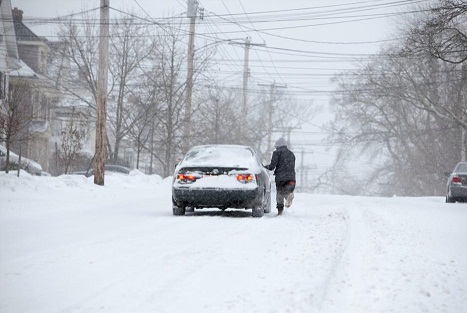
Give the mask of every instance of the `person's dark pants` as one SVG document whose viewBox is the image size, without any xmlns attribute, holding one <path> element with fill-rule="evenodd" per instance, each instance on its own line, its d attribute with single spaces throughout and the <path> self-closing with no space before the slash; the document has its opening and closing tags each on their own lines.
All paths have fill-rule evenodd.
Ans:
<svg viewBox="0 0 467 313">
<path fill-rule="evenodd" d="M 279 212 L 283 211 L 284 207 L 284 203 L 289 194 L 293 192 L 295 188 L 295 181 L 291 180 L 289 181 L 284 181 L 276 182 L 276 196 L 277 208 Z"/>
</svg>

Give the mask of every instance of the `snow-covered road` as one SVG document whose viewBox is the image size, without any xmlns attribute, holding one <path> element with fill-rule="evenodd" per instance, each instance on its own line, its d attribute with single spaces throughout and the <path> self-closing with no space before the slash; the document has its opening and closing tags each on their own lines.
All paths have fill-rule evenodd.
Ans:
<svg viewBox="0 0 467 313">
<path fill-rule="evenodd" d="M 108 176 L 105 187 L 94 186 L 91 179 L 76 176 L 50 177 L 17 177 L 0 173 L 0 312 L 8 313 L 101 312 L 123 313 L 226 312 L 324 312 L 405 312 L 467 312 L 467 204 L 445 204 L 443 198 L 380 198 L 297 194 L 292 207 L 282 217 L 275 217 L 274 212 L 260 219 L 250 218 L 250 211 L 198 211 L 183 217 L 172 217 L 170 201 L 170 180 L 162 180 L 156 176 L 134 175 L 126 177 Z"/>
</svg>

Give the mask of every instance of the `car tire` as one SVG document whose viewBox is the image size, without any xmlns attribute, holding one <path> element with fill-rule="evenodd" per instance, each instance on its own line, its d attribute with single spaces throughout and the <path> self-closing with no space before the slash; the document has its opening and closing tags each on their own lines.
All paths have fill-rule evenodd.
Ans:
<svg viewBox="0 0 467 313">
<path fill-rule="evenodd" d="M 456 198 L 450 196 L 451 194 L 450 188 L 449 187 L 446 195 L 446 203 L 454 203 L 456 202 Z"/>
<path fill-rule="evenodd" d="M 178 207 L 177 205 L 173 204 L 173 215 L 176 216 L 181 216 L 185 215 L 186 209 L 185 211 L 185 207 Z"/>
<path fill-rule="evenodd" d="M 254 207 L 252 210 L 252 217 L 262 217 L 264 215 L 264 211 L 263 206 L 259 206 L 261 207 Z"/>
</svg>

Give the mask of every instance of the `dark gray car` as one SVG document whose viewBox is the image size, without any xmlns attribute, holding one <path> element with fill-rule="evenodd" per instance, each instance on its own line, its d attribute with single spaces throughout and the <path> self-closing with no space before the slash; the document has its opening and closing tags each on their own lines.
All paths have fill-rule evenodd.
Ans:
<svg viewBox="0 0 467 313">
<path fill-rule="evenodd" d="M 122 174 L 127 175 L 132 171 L 128 168 L 123 166 L 117 165 L 105 164 L 105 174 L 107 175 L 118 174 Z M 94 168 L 92 168 L 86 171 L 80 171 L 74 172 L 71 174 L 76 175 L 83 175 L 87 177 L 90 177 L 94 175 Z"/>
<path fill-rule="evenodd" d="M 459 162 L 451 173 L 447 172 L 444 175 L 448 176 L 446 192 L 446 203 L 463 202 L 467 202 L 467 162 Z"/>
</svg>

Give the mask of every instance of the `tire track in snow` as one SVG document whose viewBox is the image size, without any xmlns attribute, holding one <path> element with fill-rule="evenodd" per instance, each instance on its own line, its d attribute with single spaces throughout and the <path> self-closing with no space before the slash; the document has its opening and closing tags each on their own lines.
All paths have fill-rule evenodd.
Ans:
<svg viewBox="0 0 467 313">
<path fill-rule="evenodd" d="M 358 197 L 349 197 L 347 213 L 347 225 L 346 238 L 335 261 L 332 273 L 329 277 L 326 294 L 324 298 L 320 312 L 326 313 L 337 312 L 379 312 L 380 304 L 390 302 L 383 297 L 387 290 L 381 290 L 379 286 L 388 286 L 385 275 L 379 275 L 382 265 L 381 260 L 385 255 L 385 246 L 389 244 L 388 239 L 392 230 L 385 220 L 374 213 L 374 207 L 370 207 L 365 201 Z"/>
<path fill-rule="evenodd" d="M 465 291 L 453 289 L 453 286 L 462 286 L 462 277 L 454 278 L 460 265 L 455 260 L 447 260 L 441 255 L 437 256 L 430 247 L 432 247 L 429 241 L 434 239 L 426 236 L 433 234 L 432 230 L 425 229 L 411 217 L 414 212 L 409 208 L 398 207 L 392 203 L 390 199 L 381 199 L 370 206 L 363 197 L 349 198 L 348 212 L 347 237 L 337 255 L 327 282 L 322 304 L 318 312 L 326 313 L 343 312 L 353 313 L 368 312 L 399 312 L 403 311 L 420 312 L 459 312 L 465 310 Z M 445 302 L 445 298 L 451 298 L 452 302 Z"/>
<path fill-rule="evenodd" d="M 201 221 L 199 227 L 205 227 L 207 232 L 215 234 L 222 232 L 226 233 L 213 242 L 201 244 L 211 247 L 213 251 L 207 254 L 213 262 L 207 262 L 195 270 L 183 283 L 189 289 L 203 282 L 214 284 L 210 295 L 196 289 L 189 297 L 191 303 L 175 304 L 169 309 L 173 312 L 182 312 L 184 307 L 189 306 L 196 312 L 214 312 L 218 311 L 229 312 L 310 312 L 310 308 L 319 307 L 323 286 L 323 273 L 329 271 L 330 264 L 335 258 L 336 250 L 340 245 L 341 238 L 346 238 L 340 234 L 345 228 L 344 214 L 333 207 L 331 208 L 316 207 L 309 211 L 308 207 L 288 211 L 285 216 L 280 217 L 266 216 L 262 219 L 235 219 L 228 225 L 212 225 L 212 217 L 205 216 L 193 218 L 208 222 L 205 226 Z M 253 292 L 255 299 L 250 298 Z"/>
<path fill-rule="evenodd" d="M 358 210 L 343 208 L 345 225 L 344 237 L 331 267 L 331 270 L 326 281 L 325 292 L 322 299 L 319 312 L 349 312 L 348 304 L 350 303 L 355 295 L 361 288 L 360 278 L 362 259 L 362 247 L 358 244 L 362 242 L 362 227 L 361 214 Z"/>
<path fill-rule="evenodd" d="M 288 212 L 294 219 L 290 221 L 290 226 L 295 228 L 299 225 L 304 225 L 303 229 L 306 234 L 302 242 L 297 243 L 297 245 L 304 244 L 303 248 L 295 247 L 294 250 L 303 251 L 304 258 L 300 262 L 305 261 L 304 268 L 298 270 L 300 277 L 296 277 L 299 288 L 293 292 L 289 292 L 291 296 L 288 301 L 289 312 L 321 312 L 322 307 L 326 297 L 336 270 L 348 243 L 349 221 L 347 210 L 341 206 L 332 202 L 321 201 L 319 206 L 296 204 L 301 209 Z M 314 198 L 307 196 L 306 203 L 314 203 L 308 199 Z M 308 214 L 303 214 L 304 211 L 313 212 Z M 274 310 L 270 312 L 281 312 L 281 310 Z M 290 271 L 297 271 L 296 267 Z M 278 304 L 279 308 L 285 304 Z"/>
<path fill-rule="evenodd" d="M 326 219 L 327 223 L 331 223 L 334 224 L 334 228 L 339 228 L 340 232 L 334 230 L 329 233 L 329 237 L 325 238 L 331 248 L 326 270 L 322 274 L 322 285 L 318 296 L 318 301 L 313 306 L 317 312 L 323 312 L 323 308 L 330 299 L 334 299 L 333 292 L 335 280 L 339 280 L 339 269 L 345 260 L 345 256 L 349 247 L 351 240 L 351 219 L 348 210 L 345 208 L 340 207 L 328 214 Z"/>
<path fill-rule="evenodd" d="M 200 247 L 207 247 L 206 251 L 200 262 L 192 261 L 197 264 L 190 276 L 180 282 L 185 288 L 183 292 L 191 292 L 188 303 L 175 303 L 165 312 L 185 312 L 187 307 L 199 312 L 215 312 L 219 311 L 228 312 L 264 312 L 264 308 L 268 303 L 270 288 L 271 270 L 276 275 L 276 269 L 268 267 L 275 250 L 271 248 L 274 220 L 267 217 L 260 219 L 253 219 L 249 217 L 237 219 L 232 219 L 223 217 L 215 218 L 209 216 L 195 217 L 195 219 L 199 219 L 199 226 L 207 236 L 198 243 Z M 251 292 L 262 295 L 256 301 L 252 301 Z M 190 221 L 193 217 L 187 217 Z"/>
</svg>

